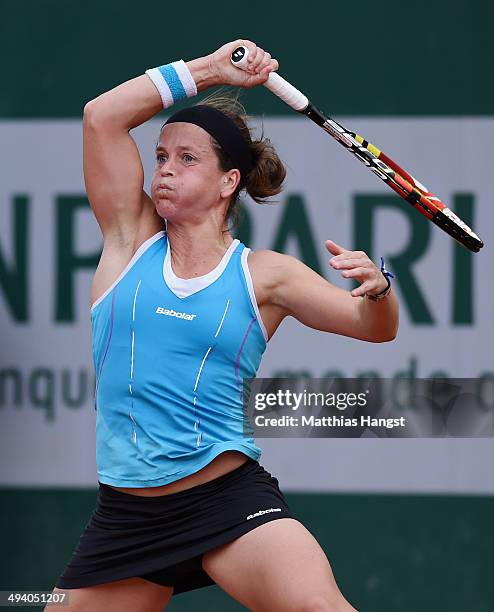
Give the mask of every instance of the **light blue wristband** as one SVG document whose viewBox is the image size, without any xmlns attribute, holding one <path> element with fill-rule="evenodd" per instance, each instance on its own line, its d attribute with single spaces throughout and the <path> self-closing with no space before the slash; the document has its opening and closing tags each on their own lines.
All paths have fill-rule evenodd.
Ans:
<svg viewBox="0 0 494 612">
<path fill-rule="evenodd" d="M 158 91 L 162 100 L 163 106 L 165 109 L 182 99 L 197 95 L 197 89 L 196 84 L 189 69 L 183 60 L 180 60 L 175 62 L 158 67 L 146 70 L 146 74 L 151 79 Z"/>
</svg>

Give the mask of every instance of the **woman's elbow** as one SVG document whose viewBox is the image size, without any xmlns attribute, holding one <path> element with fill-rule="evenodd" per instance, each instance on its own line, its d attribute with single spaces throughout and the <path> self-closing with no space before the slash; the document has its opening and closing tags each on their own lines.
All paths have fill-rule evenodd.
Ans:
<svg viewBox="0 0 494 612">
<path fill-rule="evenodd" d="M 110 121 L 112 117 L 111 110 L 105 100 L 102 99 L 102 95 L 96 98 L 91 100 L 85 104 L 83 111 L 83 122 L 84 128 L 96 128 L 103 125 L 107 125 Z"/>
<path fill-rule="evenodd" d="M 394 340 L 397 336 L 399 325 L 399 317 L 397 312 L 395 317 L 390 317 L 390 319 L 387 326 L 386 324 L 386 329 L 381 329 L 380 337 L 376 342 L 389 342 Z"/>
<path fill-rule="evenodd" d="M 83 123 L 85 128 L 94 127 L 97 123 L 99 119 L 98 119 L 101 113 L 100 110 L 100 106 L 96 98 L 86 103 L 83 110 Z"/>
<path fill-rule="evenodd" d="M 396 327 L 388 331 L 384 332 L 382 332 L 374 337 L 371 342 L 374 342 L 379 343 L 390 342 L 396 339 L 398 330 L 398 325 L 396 325 Z"/>
<path fill-rule="evenodd" d="M 396 339 L 397 334 L 395 331 L 394 333 L 389 335 L 381 336 L 374 340 L 373 341 L 373 342 L 378 343 L 390 342 Z"/>
</svg>

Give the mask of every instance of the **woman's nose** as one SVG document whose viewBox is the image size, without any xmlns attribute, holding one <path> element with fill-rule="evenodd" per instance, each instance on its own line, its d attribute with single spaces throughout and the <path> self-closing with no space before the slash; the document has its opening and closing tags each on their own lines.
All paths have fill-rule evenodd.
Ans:
<svg viewBox="0 0 494 612">
<path fill-rule="evenodd" d="M 166 164 L 165 166 L 165 164 L 161 166 L 160 170 L 160 174 L 164 176 L 172 176 L 174 175 L 174 171 L 172 167 L 170 165 Z"/>
<path fill-rule="evenodd" d="M 173 175 L 175 174 L 173 162 L 171 162 L 169 158 L 168 160 L 161 164 L 160 169 L 160 174 L 165 175 Z"/>
</svg>

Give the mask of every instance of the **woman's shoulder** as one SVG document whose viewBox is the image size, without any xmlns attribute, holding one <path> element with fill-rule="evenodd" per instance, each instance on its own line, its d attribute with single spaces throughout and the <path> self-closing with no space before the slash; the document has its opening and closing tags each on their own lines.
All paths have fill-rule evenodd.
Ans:
<svg viewBox="0 0 494 612">
<path fill-rule="evenodd" d="M 255 250 L 257 251 L 251 250 L 248 256 L 249 267 L 260 267 L 271 271 L 272 272 L 283 270 L 291 265 L 293 265 L 292 262 L 298 262 L 298 259 L 290 255 L 267 249 Z"/>
<path fill-rule="evenodd" d="M 277 284 L 283 279 L 285 275 L 290 273 L 290 269 L 299 262 L 295 257 L 276 251 L 265 249 L 248 252 L 248 265 L 255 284 L 261 285 L 267 289 L 271 288 Z"/>
</svg>

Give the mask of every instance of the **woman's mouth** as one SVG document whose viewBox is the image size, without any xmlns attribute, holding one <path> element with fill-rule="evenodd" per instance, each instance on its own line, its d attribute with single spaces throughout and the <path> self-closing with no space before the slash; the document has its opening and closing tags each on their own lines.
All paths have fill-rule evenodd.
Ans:
<svg viewBox="0 0 494 612">
<path fill-rule="evenodd" d="M 163 199 L 168 199 L 170 198 L 173 191 L 173 188 L 168 185 L 164 184 L 159 184 L 156 189 L 156 194 L 158 198 Z"/>
</svg>

